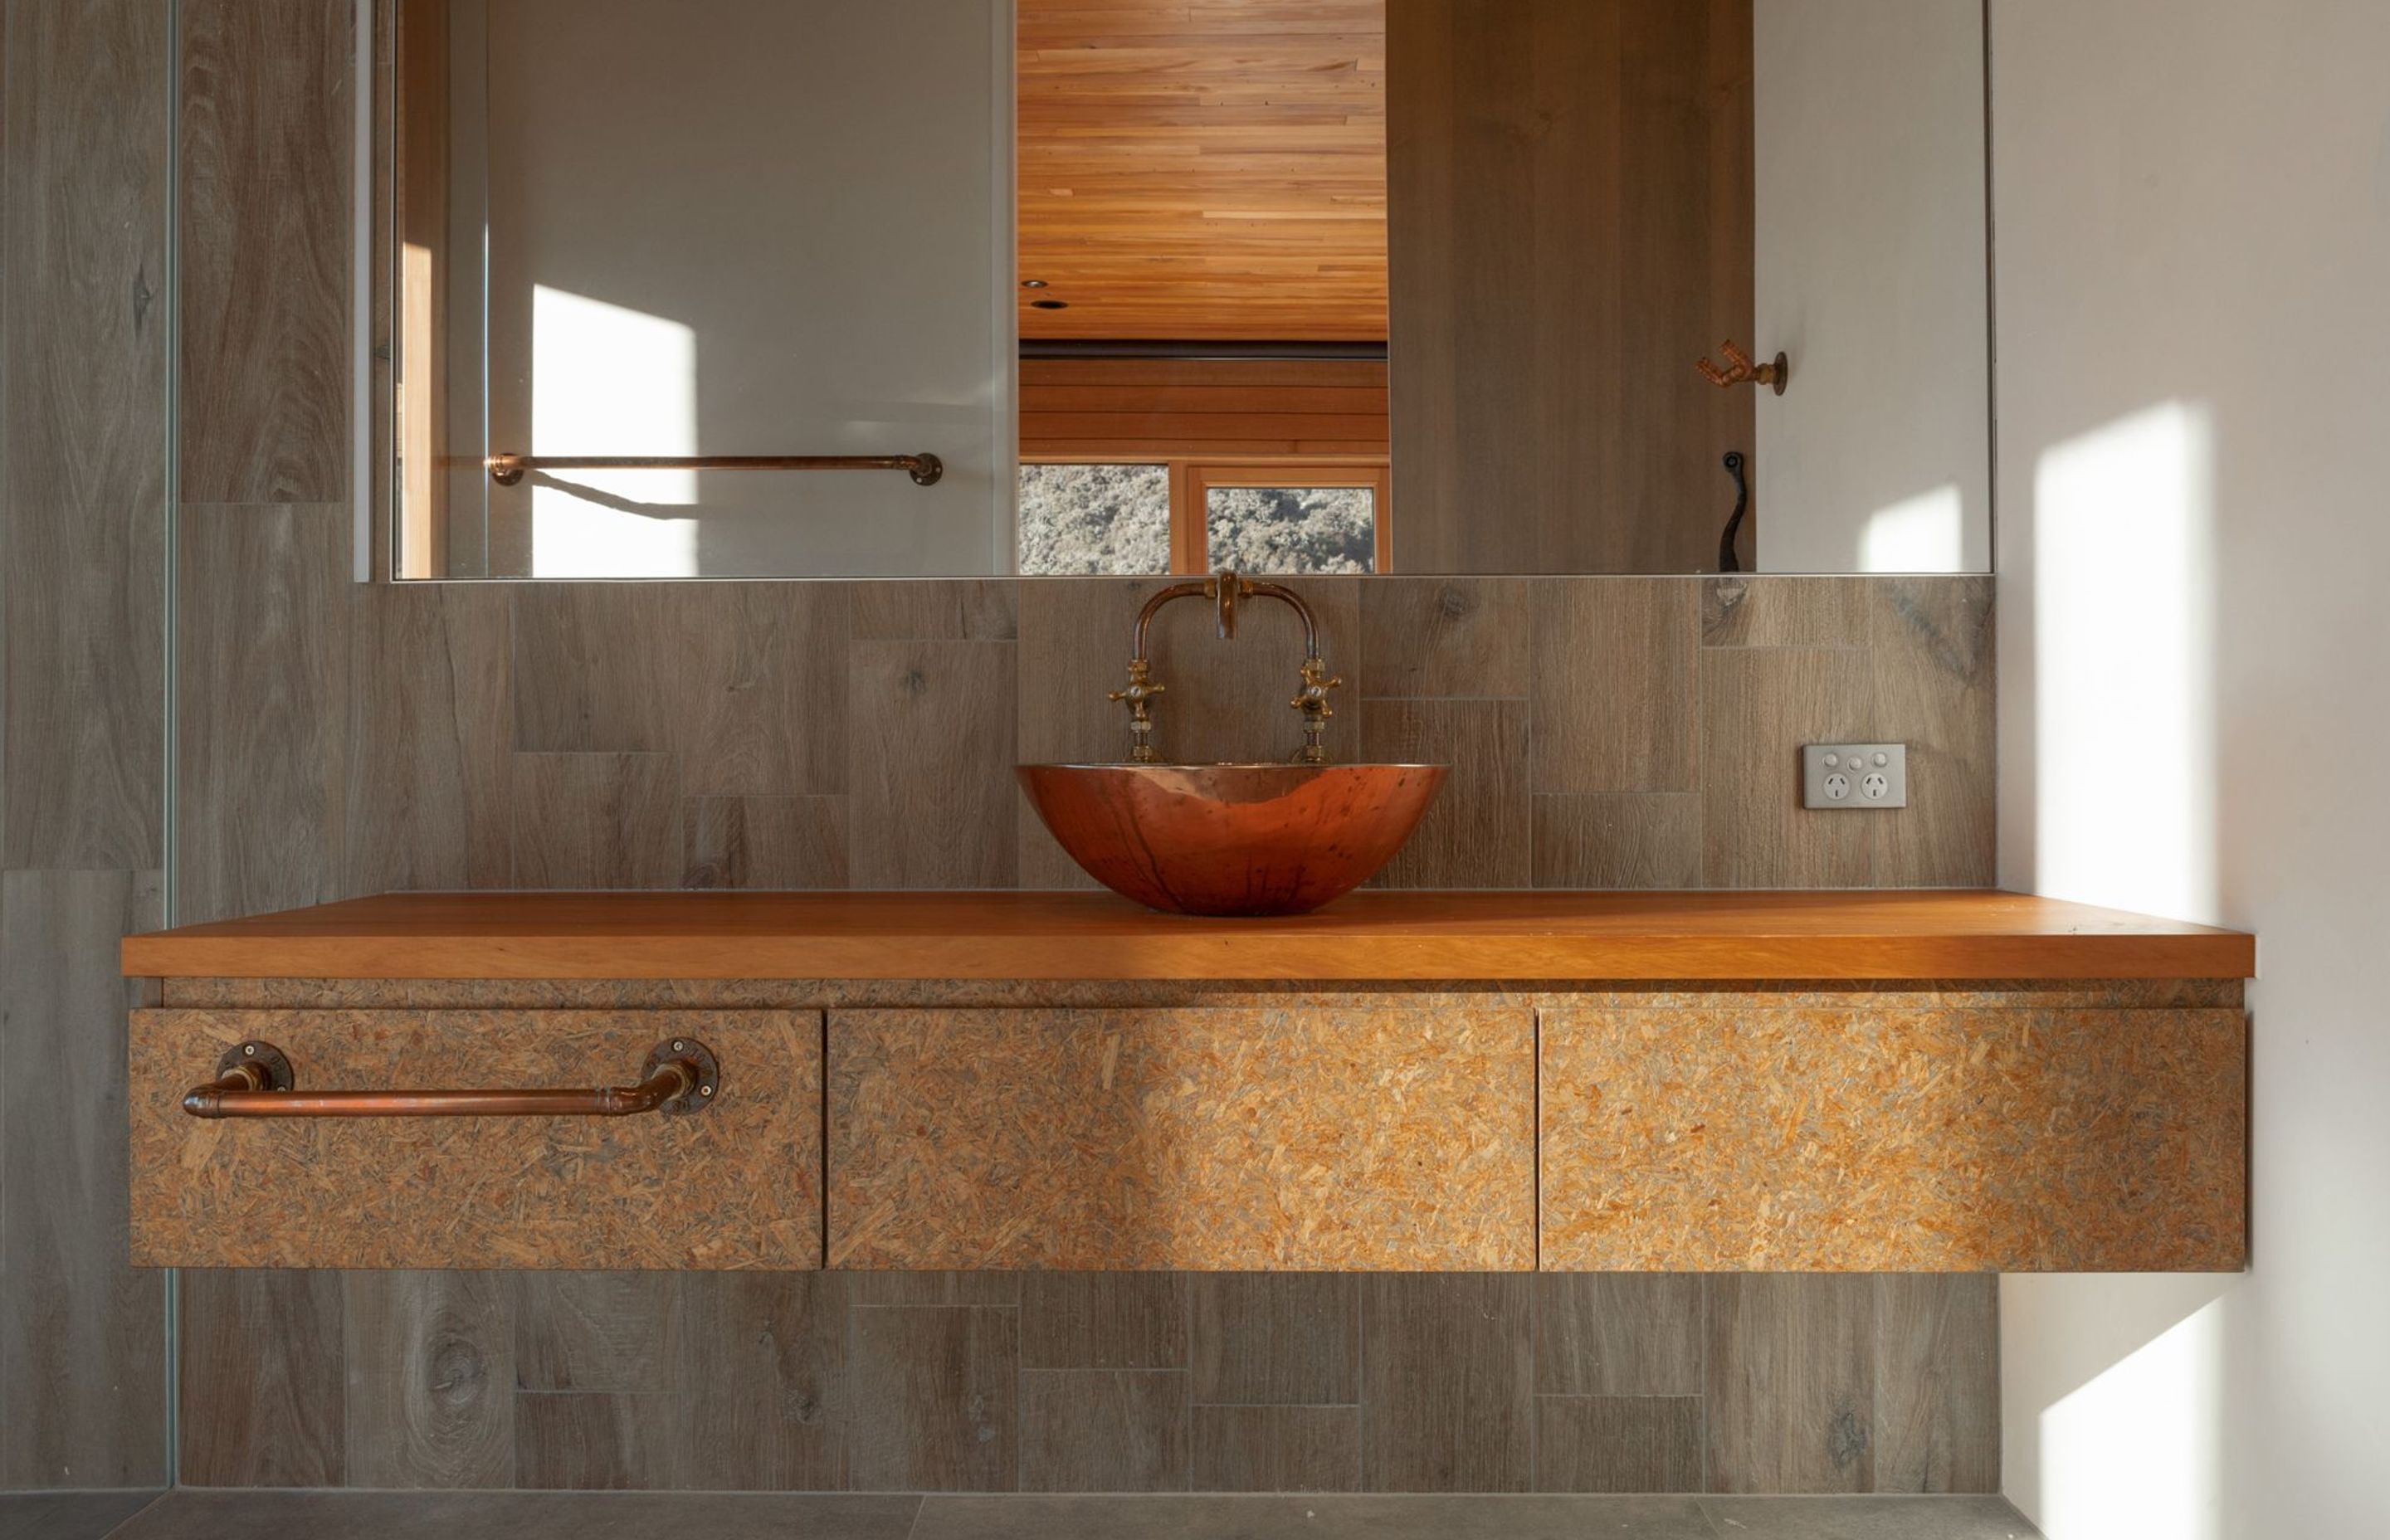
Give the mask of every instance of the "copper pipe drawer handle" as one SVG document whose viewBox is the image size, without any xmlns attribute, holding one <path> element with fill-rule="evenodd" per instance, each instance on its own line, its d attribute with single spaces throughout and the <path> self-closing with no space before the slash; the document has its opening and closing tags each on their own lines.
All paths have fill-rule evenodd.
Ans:
<svg viewBox="0 0 2390 1540">
<path fill-rule="evenodd" d="M 721 1080 L 718 1059 L 701 1041 L 685 1036 L 659 1044 L 647 1055 L 637 1084 L 590 1088 L 297 1091 L 289 1058 L 269 1042 L 245 1042 L 226 1051 L 217 1064 L 217 1079 L 186 1092 L 181 1106 L 187 1114 L 203 1118 L 540 1116 L 624 1117 L 654 1112 L 675 1115 L 700 1111 L 715 1099 Z"/>
</svg>

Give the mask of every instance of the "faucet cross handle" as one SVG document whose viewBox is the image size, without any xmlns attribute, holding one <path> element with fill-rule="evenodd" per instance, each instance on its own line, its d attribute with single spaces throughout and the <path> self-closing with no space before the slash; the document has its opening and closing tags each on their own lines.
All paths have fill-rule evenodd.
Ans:
<svg viewBox="0 0 2390 1540">
<path fill-rule="evenodd" d="M 1152 743 L 1153 725 L 1150 705 L 1152 699 L 1166 691 L 1167 687 L 1152 681 L 1150 660 L 1142 656 L 1132 658 L 1128 667 L 1128 683 L 1124 688 L 1107 693 L 1109 700 L 1127 703 L 1131 713 L 1132 763 L 1153 763 L 1158 758 Z"/>
<path fill-rule="evenodd" d="M 1304 661 L 1300 672 L 1303 688 L 1289 705 L 1303 713 L 1304 744 L 1297 756 L 1299 764 L 1328 764 L 1323 739 L 1326 722 L 1334 714 L 1329 698 L 1330 691 L 1343 685 L 1341 676 L 1329 675 L 1323 659 L 1314 654 Z"/>
</svg>

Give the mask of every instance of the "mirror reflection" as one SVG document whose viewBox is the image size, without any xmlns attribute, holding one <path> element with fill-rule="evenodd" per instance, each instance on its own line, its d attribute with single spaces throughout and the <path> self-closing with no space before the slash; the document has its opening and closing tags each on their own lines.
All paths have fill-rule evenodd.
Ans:
<svg viewBox="0 0 2390 1540">
<path fill-rule="evenodd" d="M 402 0 L 390 127 L 393 571 L 406 578 L 930 577 L 1243 571 L 1270 574 L 1985 571 L 1990 563 L 1983 12 L 1975 0 Z"/>
</svg>

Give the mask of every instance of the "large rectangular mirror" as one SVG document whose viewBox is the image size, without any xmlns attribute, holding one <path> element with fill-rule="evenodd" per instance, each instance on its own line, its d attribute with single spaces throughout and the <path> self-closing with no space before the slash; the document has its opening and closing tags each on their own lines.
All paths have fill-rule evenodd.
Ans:
<svg viewBox="0 0 2390 1540">
<path fill-rule="evenodd" d="M 394 571 L 406 578 L 950 577 L 1192 571 L 1479 573 L 1985 571 L 1991 552 L 1984 18 L 1976 0 L 401 0 L 391 131 Z"/>
</svg>

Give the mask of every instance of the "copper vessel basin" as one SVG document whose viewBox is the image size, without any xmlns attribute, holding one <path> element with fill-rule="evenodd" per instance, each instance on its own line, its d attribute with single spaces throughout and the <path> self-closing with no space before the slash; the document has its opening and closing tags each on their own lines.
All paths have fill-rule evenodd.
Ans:
<svg viewBox="0 0 2390 1540">
<path fill-rule="evenodd" d="M 1263 916 L 1304 913 L 1345 893 L 1379 871 L 1407 839 L 1447 773 L 1444 765 L 1255 764 L 1022 764 L 1016 773 L 1045 824 L 1077 864 L 1109 889 L 1159 910 L 1207 916 Z"/>
</svg>

